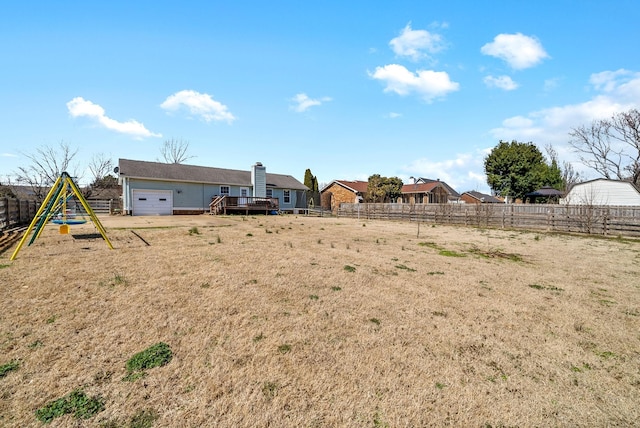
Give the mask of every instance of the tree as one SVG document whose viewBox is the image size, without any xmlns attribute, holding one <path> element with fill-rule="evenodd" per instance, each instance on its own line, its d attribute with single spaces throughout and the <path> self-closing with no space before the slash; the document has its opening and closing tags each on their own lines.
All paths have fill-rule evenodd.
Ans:
<svg viewBox="0 0 640 428">
<path fill-rule="evenodd" d="M 403 184 L 402 180 L 397 177 L 383 177 L 378 174 L 374 174 L 368 178 L 368 182 L 366 199 L 371 202 L 385 202 L 392 201 L 398 198 L 402 193 L 401 191 Z"/>
<path fill-rule="evenodd" d="M 570 144 L 580 156 L 581 163 L 608 179 L 628 180 L 636 185 L 640 185 L 640 111 L 633 109 L 628 111 L 615 114 L 609 119 L 594 120 L 590 126 L 581 126 L 573 129 L 569 134 L 572 138 Z"/>
<path fill-rule="evenodd" d="M 180 164 L 191 158 L 195 156 L 186 155 L 189 147 L 189 142 L 181 139 L 179 140 L 173 139 L 166 140 L 161 147 L 160 150 L 162 157 L 166 163 L 171 163 Z"/>
<path fill-rule="evenodd" d="M 70 166 L 79 149 L 73 149 L 66 143 L 61 141 L 57 147 L 45 146 L 38 148 L 34 154 L 24 154 L 32 163 L 27 166 L 19 167 L 15 174 L 17 182 L 30 187 L 38 202 L 42 202 L 46 196 L 49 189 L 63 172 L 67 172 L 71 176 L 79 180 L 75 171 L 69 171 Z"/>
<path fill-rule="evenodd" d="M 562 167 L 559 167 L 559 163 L 557 151 L 550 144 L 544 147 L 551 163 L 550 167 L 553 171 L 559 168 L 561 181 L 561 184 L 557 187 L 551 183 L 551 186 L 559 190 L 566 192 L 570 191 L 575 184 L 583 180 L 580 173 L 576 171 L 571 163 L 566 161 L 562 161 Z"/>
<path fill-rule="evenodd" d="M 484 164 L 488 184 L 496 195 L 518 199 L 524 199 L 525 195 L 543 186 L 560 187 L 562 182 L 561 172 L 557 164 L 552 161 L 551 165 L 547 164 L 543 155 L 533 142 L 525 143 L 514 141 L 510 143 L 501 140 L 498 144 L 485 159 Z"/>
<path fill-rule="evenodd" d="M 114 181 L 107 178 L 114 178 L 111 174 L 113 170 L 113 163 L 111 159 L 107 157 L 102 153 L 93 156 L 90 161 L 88 167 L 92 175 L 91 187 L 106 187 Z"/>
<path fill-rule="evenodd" d="M 311 192 L 318 192 L 318 182 L 316 176 L 313 175 L 310 169 L 306 169 L 304 177 L 304 185 L 308 187 L 309 188 Z"/>
</svg>

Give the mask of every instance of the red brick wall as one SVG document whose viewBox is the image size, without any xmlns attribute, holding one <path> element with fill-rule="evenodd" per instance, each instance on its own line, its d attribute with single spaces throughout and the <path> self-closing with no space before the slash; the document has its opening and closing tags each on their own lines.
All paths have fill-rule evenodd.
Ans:
<svg viewBox="0 0 640 428">
<path fill-rule="evenodd" d="M 340 203 L 352 203 L 356 202 L 356 193 L 353 192 L 334 182 L 332 185 L 325 189 L 323 191 L 321 195 L 321 204 L 323 209 L 330 209 L 335 212 L 338 208 Z"/>
</svg>

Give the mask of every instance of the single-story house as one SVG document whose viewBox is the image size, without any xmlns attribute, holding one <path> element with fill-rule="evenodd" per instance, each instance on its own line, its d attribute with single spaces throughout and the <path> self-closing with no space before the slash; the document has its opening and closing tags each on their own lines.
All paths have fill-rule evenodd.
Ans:
<svg viewBox="0 0 640 428">
<path fill-rule="evenodd" d="M 266 168 L 259 162 L 246 171 L 172 163 L 162 163 L 120 159 L 116 172 L 119 183 L 122 187 L 123 214 L 132 215 L 156 215 L 193 214 L 210 212 L 210 205 L 214 199 L 222 197 L 257 198 L 277 199 L 280 211 L 294 213 L 306 208 L 306 192 L 310 189 L 290 175 L 266 173 Z"/>
<path fill-rule="evenodd" d="M 332 211 L 336 211 L 341 203 L 356 203 L 363 202 L 368 186 L 368 181 L 362 181 L 334 180 L 320 190 L 321 196 L 321 205 L 323 209 L 329 209 Z"/>
<path fill-rule="evenodd" d="M 453 188 L 443 181 L 438 179 L 434 180 L 425 178 L 417 178 L 413 184 L 405 184 L 402 188 L 402 202 L 405 203 L 417 204 L 438 203 L 458 202 L 460 198 L 460 194 L 456 192 Z"/>
<path fill-rule="evenodd" d="M 495 203 L 504 203 L 504 201 L 494 196 L 475 191 L 468 191 L 461 194 L 460 201 L 462 202 L 472 204 Z"/>
<path fill-rule="evenodd" d="M 623 206 L 640 206 L 640 190 L 631 182 L 600 178 L 575 184 L 561 201 L 559 202 L 572 205 L 600 205 Z"/>
</svg>

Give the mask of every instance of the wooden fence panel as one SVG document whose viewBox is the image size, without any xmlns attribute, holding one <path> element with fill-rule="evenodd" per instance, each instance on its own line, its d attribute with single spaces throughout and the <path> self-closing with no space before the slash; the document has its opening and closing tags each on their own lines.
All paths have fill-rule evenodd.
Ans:
<svg viewBox="0 0 640 428">
<path fill-rule="evenodd" d="M 0 230 L 4 230 L 29 223 L 35 215 L 37 211 L 37 205 L 35 200 L 20 200 L 12 198 L 0 198 Z"/>
<path fill-rule="evenodd" d="M 366 203 L 354 204 L 342 203 L 339 208 L 338 216 L 366 219 L 377 219 L 415 221 L 443 224 L 513 229 L 520 229 L 607 235 L 640 236 L 640 207 L 611 206 L 525 204 L 374 204 Z"/>
</svg>

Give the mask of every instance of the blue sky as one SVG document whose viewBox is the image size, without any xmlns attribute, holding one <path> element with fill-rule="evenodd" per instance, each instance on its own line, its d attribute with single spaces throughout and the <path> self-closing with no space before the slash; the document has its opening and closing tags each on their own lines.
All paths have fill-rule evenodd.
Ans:
<svg viewBox="0 0 640 428">
<path fill-rule="evenodd" d="M 322 184 L 335 179 L 364 180 L 373 173 L 385 176 L 441 178 L 461 192 L 469 190 L 489 191 L 483 171 L 483 157 L 501 140 L 534 141 L 542 150 L 551 143 L 564 161 L 578 159 L 568 146 L 570 129 L 640 105 L 639 2 L 635 0 L 473 1 L 180 1 L 24 1 L 4 4 L 0 16 L 0 182 L 11 178 L 17 167 L 30 164 L 23 154 L 64 141 L 79 150 L 76 160 L 81 172 L 93 155 L 151 161 L 159 160 L 161 143 L 172 138 L 189 142 L 190 164 L 247 170 L 258 160 L 272 173 L 290 174 L 302 181 L 308 167 Z"/>
</svg>

